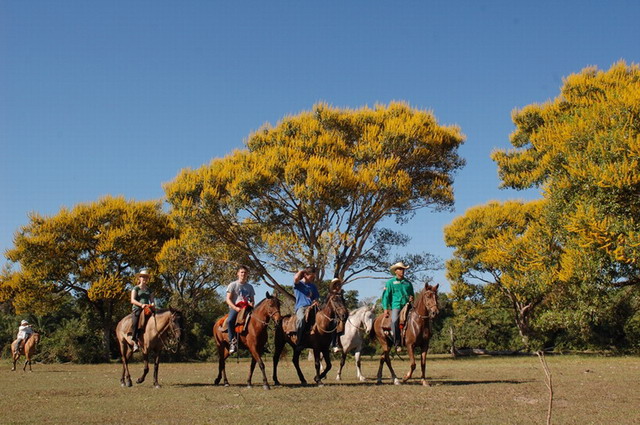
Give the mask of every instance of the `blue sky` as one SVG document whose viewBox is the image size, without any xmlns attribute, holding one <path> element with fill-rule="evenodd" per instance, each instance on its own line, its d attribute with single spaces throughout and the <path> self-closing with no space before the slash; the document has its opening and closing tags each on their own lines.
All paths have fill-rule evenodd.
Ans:
<svg viewBox="0 0 640 425">
<path fill-rule="evenodd" d="M 0 251 L 11 247 L 14 232 L 28 221 L 28 213 L 55 214 L 61 207 L 94 201 L 107 194 L 139 200 L 162 198 L 162 184 L 171 181 L 183 167 L 196 168 L 243 146 L 246 136 L 266 122 L 275 123 L 285 116 L 307 110 L 321 100 L 336 106 L 353 107 L 402 100 L 417 108 L 432 110 L 441 124 L 459 124 L 467 140 L 460 153 L 468 162 L 455 180 L 456 210 L 450 213 L 421 212 L 401 230 L 413 236 L 408 252 L 428 251 L 445 259 L 451 254 L 442 241 L 442 228 L 468 208 L 495 199 L 532 199 L 537 193 L 499 190 L 496 166 L 488 157 L 493 149 L 509 147 L 508 137 L 513 128 L 510 118 L 512 109 L 556 97 L 564 77 L 593 64 L 604 70 L 620 59 L 636 63 L 640 61 L 640 3 L 635 1 L 444 1 L 204 2 L 126 1 L 94 2 L 0 1 Z M 364 297 L 379 294 L 381 282 L 370 280 L 352 284 Z M 448 290 L 443 271 L 434 276 Z"/>
</svg>

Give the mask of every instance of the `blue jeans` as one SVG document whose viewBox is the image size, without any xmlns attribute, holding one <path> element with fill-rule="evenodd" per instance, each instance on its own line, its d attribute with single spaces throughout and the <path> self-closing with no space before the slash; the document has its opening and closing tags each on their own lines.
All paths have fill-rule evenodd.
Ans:
<svg viewBox="0 0 640 425">
<path fill-rule="evenodd" d="M 229 310 L 228 319 L 228 328 L 229 340 L 230 342 L 234 339 L 236 338 L 235 326 L 238 313 L 239 312 L 235 310 L 230 308 Z"/>
<path fill-rule="evenodd" d="M 399 339 L 396 339 L 396 336 L 399 330 L 398 326 L 399 316 L 401 309 L 392 309 L 391 312 L 391 330 L 390 328 L 393 343 L 396 345 L 400 343 Z"/>
</svg>

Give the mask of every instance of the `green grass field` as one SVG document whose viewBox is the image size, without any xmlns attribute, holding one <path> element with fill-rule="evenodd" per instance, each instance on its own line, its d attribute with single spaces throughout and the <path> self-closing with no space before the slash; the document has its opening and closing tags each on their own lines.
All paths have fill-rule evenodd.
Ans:
<svg viewBox="0 0 640 425">
<path fill-rule="evenodd" d="M 283 386 L 266 391 L 262 389 L 259 368 L 254 375 L 254 388 L 245 386 L 249 362 L 232 360 L 227 367 L 231 387 L 212 386 L 218 367 L 213 363 L 165 363 L 160 365 L 160 389 L 153 389 L 151 376 L 145 383 L 129 388 L 119 386 L 120 363 L 93 365 L 54 364 L 34 364 L 32 373 L 11 372 L 8 361 L 0 362 L 0 423 L 7 424 L 108 424 L 133 423 L 156 424 L 192 423 L 199 424 L 298 424 L 302 423 L 325 424 L 542 424 L 546 423 L 548 391 L 544 383 L 544 376 L 538 357 L 486 357 L 454 359 L 442 356 L 429 356 L 426 370 L 432 386 L 423 388 L 417 379 L 400 386 L 393 386 L 385 368 L 383 385 L 377 386 L 373 378 L 377 371 L 377 361 L 363 361 L 363 371 L 369 380 L 363 383 L 356 381 L 353 360 L 347 362 L 341 382 L 335 381 L 335 369 L 330 371 L 324 387 L 298 386 L 294 368 L 288 358 L 279 363 L 279 376 Z M 554 424 L 640 424 L 640 357 L 547 356 L 552 375 L 555 393 L 552 419 Z M 308 380 L 313 381 L 313 363 L 304 360 L 303 367 Z M 398 374 L 406 372 L 409 362 L 396 359 L 394 365 Z M 143 369 L 141 363 L 134 363 L 131 369 L 135 380 Z M 266 364 L 270 383 L 272 366 L 269 358 Z"/>
</svg>

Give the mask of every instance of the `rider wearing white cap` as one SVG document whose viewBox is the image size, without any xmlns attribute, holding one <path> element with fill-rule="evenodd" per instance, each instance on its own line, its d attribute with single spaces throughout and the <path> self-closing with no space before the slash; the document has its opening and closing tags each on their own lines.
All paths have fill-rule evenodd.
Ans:
<svg viewBox="0 0 640 425">
<path fill-rule="evenodd" d="M 19 327 L 16 341 L 15 350 L 20 351 L 20 344 L 27 341 L 29 337 L 33 334 L 33 330 L 27 320 L 22 320 Z"/>
</svg>

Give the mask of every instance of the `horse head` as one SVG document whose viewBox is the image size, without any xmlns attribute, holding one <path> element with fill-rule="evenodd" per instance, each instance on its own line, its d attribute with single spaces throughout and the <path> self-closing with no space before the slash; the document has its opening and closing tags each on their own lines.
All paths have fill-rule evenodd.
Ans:
<svg viewBox="0 0 640 425">
<path fill-rule="evenodd" d="M 280 300 L 274 295 L 270 295 L 269 292 L 266 292 L 266 296 L 265 303 L 266 313 L 268 318 L 272 318 L 276 322 L 280 322 L 282 318 L 280 310 Z"/>
<path fill-rule="evenodd" d="M 341 321 L 346 321 L 349 315 L 349 312 L 345 304 L 341 287 L 333 289 L 329 292 L 326 304 L 330 309 L 337 319 Z"/>
<path fill-rule="evenodd" d="M 375 318 L 374 310 L 374 306 L 368 306 L 364 311 L 363 319 L 363 323 L 365 330 L 365 334 L 367 335 L 371 333 L 373 326 Z"/>
<path fill-rule="evenodd" d="M 169 307 L 170 317 L 168 321 L 169 331 L 171 335 L 171 339 L 176 341 L 176 343 L 180 342 L 183 336 L 184 322 L 183 316 L 180 310 Z"/>
<path fill-rule="evenodd" d="M 439 284 L 432 286 L 426 283 L 416 304 L 416 309 L 418 313 L 429 318 L 429 319 L 433 319 L 439 314 L 438 299 L 437 293 Z"/>
<path fill-rule="evenodd" d="M 40 340 L 40 334 L 36 332 L 32 334 L 31 338 L 33 338 L 34 342 L 35 345 L 39 344 Z"/>
</svg>

